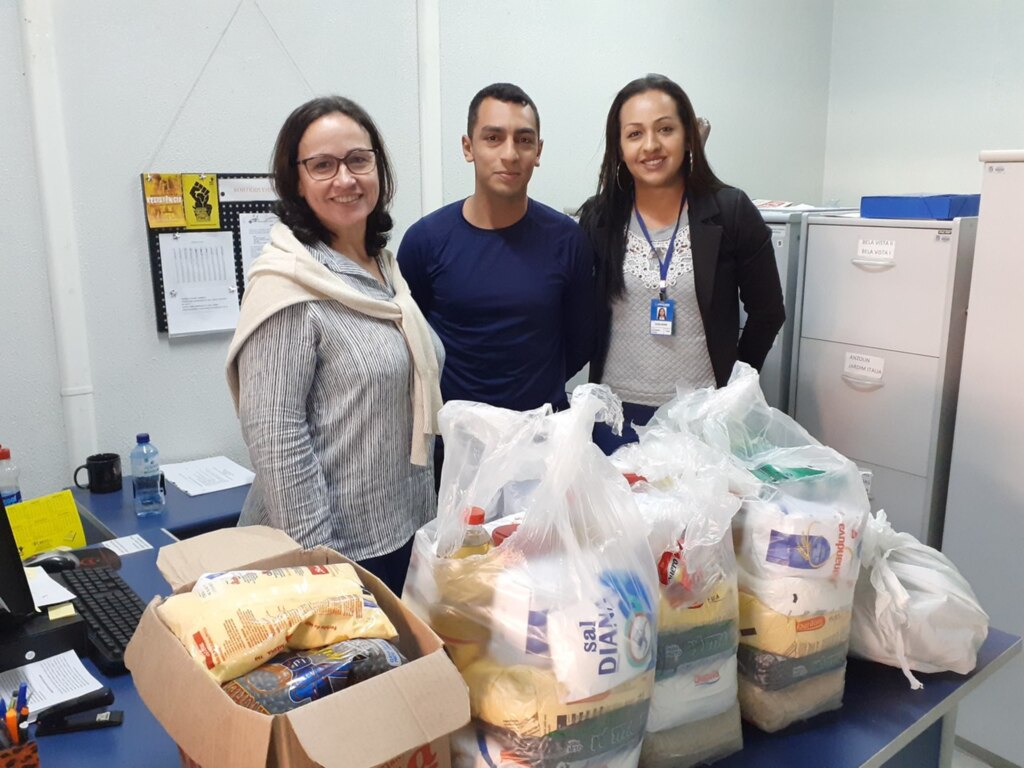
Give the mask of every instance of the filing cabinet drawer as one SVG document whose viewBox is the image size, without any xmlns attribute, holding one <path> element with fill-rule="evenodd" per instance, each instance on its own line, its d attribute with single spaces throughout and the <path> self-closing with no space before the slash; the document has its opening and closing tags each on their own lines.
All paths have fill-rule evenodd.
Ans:
<svg viewBox="0 0 1024 768">
<path fill-rule="evenodd" d="M 870 508 L 873 513 L 883 508 L 891 525 L 898 532 L 908 532 L 921 541 L 927 543 L 930 499 L 929 492 L 931 482 L 925 478 L 873 464 L 854 457 L 850 457 L 861 470 L 870 470 L 873 475 L 869 495 Z"/>
<path fill-rule="evenodd" d="M 829 224 L 810 224 L 808 231 L 801 335 L 805 337 L 934 356 L 942 354 L 954 260 L 954 241 L 949 227 L 932 229 L 900 228 Z"/>
<path fill-rule="evenodd" d="M 925 477 L 931 474 L 931 447 L 941 371 L 938 358 L 881 350 L 804 338 L 800 344 L 794 417 L 814 437 L 848 457 L 868 457 L 876 464 Z M 847 354 L 859 356 L 856 360 L 848 361 Z"/>
</svg>

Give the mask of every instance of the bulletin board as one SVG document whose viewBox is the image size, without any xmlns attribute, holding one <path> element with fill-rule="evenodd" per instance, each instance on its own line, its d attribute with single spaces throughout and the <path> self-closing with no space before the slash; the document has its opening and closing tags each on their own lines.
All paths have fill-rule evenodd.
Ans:
<svg viewBox="0 0 1024 768">
<path fill-rule="evenodd" d="M 238 308 L 245 289 L 245 275 L 248 266 L 268 239 L 270 226 L 277 220 L 273 212 L 276 200 L 269 175 L 234 173 L 148 173 L 140 174 L 147 233 L 157 331 L 175 336 L 234 331 Z"/>
</svg>

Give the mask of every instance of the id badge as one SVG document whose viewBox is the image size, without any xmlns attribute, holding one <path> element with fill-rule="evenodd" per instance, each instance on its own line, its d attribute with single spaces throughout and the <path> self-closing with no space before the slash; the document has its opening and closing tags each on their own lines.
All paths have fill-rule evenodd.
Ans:
<svg viewBox="0 0 1024 768">
<path fill-rule="evenodd" d="M 654 336 L 669 336 L 673 335 L 675 301 L 671 299 L 662 300 L 656 299 L 652 299 L 650 313 L 650 334 Z"/>
</svg>

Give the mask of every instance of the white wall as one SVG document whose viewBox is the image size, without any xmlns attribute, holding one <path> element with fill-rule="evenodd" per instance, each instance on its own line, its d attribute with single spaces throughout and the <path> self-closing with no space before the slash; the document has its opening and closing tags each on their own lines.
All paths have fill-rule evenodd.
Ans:
<svg viewBox="0 0 1024 768">
<path fill-rule="evenodd" d="M 170 340 L 156 331 L 138 173 L 145 171 L 264 171 L 278 127 L 291 109 L 314 94 L 337 91 L 360 101 L 381 125 L 398 174 L 394 244 L 421 213 L 416 2 L 292 4 L 286 0 L 189 0 L 165 6 L 113 0 L 87 4 L 31 0 L 25 10 L 49 2 L 54 21 L 53 38 L 69 156 L 73 209 L 66 212 L 77 234 L 96 415 L 97 449 L 128 454 L 136 431 L 148 430 L 167 461 L 221 453 L 248 462 L 221 373 L 228 335 Z M 751 2 L 739 8 L 700 1 L 645 0 L 629 4 L 628 18 L 654 20 L 646 30 L 654 39 L 620 35 L 627 6 L 618 2 L 539 2 L 493 7 L 462 0 L 440 2 L 443 187 L 446 202 L 469 193 L 473 177 L 458 148 L 469 99 L 484 84 L 505 78 L 523 85 L 539 104 L 547 147 L 531 193 L 557 207 L 578 205 L 595 187 L 607 107 L 617 89 L 640 74 L 656 70 L 678 79 L 714 127 L 708 153 L 721 177 L 757 196 L 820 201 L 832 7 L 812 0 L 789 0 L 771 7 Z M 11 445 L 23 469 L 23 489 L 30 497 L 54 490 L 69 482 L 52 324 L 19 33 L 20 15 L 14 0 L 3 0 L 0 137 L 4 138 L 6 182 L 0 224 L 7 250 L 0 266 L 8 332 L 0 337 L 3 360 L 16 360 L 16 374 L 0 381 L 0 443 Z"/>
<path fill-rule="evenodd" d="M 220 453 L 248 462 L 224 381 L 223 363 L 230 334 L 169 340 L 156 330 L 139 176 L 142 171 L 266 172 L 275 135 L 290 110 L 316 93 L 342 92 L 362 103 L 379 123 L 401 175 L 395 218 L 406 225 L 419 215 L 415 4 L 319 4 L 300 14 L 288 0 L 209 2 L 190 0 L 169 5 L 145 5 L 127 0 L 106 0 L 100 4 L 53 3 L 54 41 L 67 136 L 74 207 L 69 213 L 77 230 L 95 397 L 98 449 L 119 452 L 126 459 L 137 431 L 150 431 L 166 462 Z M 17 5 L 4 0 L 0 48 L 4 178 L 0 225 L 5 245 L 0 271 L 5 320 L 0 348 L 7 372 L 0 387 L 0 442 L 13 447 L 23 472 L 23 491 L 30 496 L 58 489 L 71 481 L 62 446 L 63 430 L 46 271 L 21 52 Z M 366 30 L 385 30 L 387 60 L 381 57 L 381 37 Z"/>
<path fill-rule="evenodd" d="M 461 155 L 459 139 L 466 129 L 466 112 L 472 96 L 482 87 L 494 81 L 510 81 L 522 86 L 538 105 L 545 144 L 541 164 L 531 183 L 531 195 L 558 208 L 577 206 L 594 193 L 604 146 L 604 125 L 613 96 L 626 82 L 652 71 L 674 78 L 688 93 L 696 111 L 713 123 L 707 154 L 718 176 L 755 196 L 820 203 L 827 103 L 829 46 L 832 24 L 832 5 L 811 0 L 784 0 L 775 3 L 644 0 L 630 3 L 588 0 L 565 0 L 556 3 L 533 0 L 498 7 L 469 0 L 444 0 L 441 5 L 441 65 L 445 200 L 455 200 L 472 192 L 473 174 Z"/>
<path fill-rule="evenodd" d="M 1019 148 L 1024 132 L 1024 4 L 1016 0 L 978 0 L 969 4 L 952 0 L 835 0 L 827 147 L 824 172 L 824 197 L 854 207 L 867 194 L 936 193 L 980 193 L 981 169 L 977 155 L 982 149 Z"/>
<path fill-rule="evenodd" d="M 27 88 L 22 66 L 22 54 L 17 5 L 0 1 L 0 84 L 0 180 L 0 299 L 0 444 L 12 447 L 14 461 L 22 468 L 22 489 L 28 496 L 58 489 L 71 481 L 65 468 L 64 427 L 60 401 L 60 389 L 36 176 Z"/>
</svg>

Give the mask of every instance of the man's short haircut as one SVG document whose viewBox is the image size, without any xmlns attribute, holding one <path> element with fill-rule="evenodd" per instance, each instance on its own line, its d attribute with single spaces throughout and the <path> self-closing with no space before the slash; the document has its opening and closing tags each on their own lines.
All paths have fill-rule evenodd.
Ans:
<svg viewBox="0 0 1024 768">
<path fill-rule="evenodd" d="M 510 83 L 495 83 L 481 89 L 473 98 L 468 109 L 467 134 L 471 139 L 477 121 L 479 108 L 484 99 L 492 98 L 502 102 L 518 104 L 522 106 L 529 106 L 532 110 L 536 120 L 538 135 L 540 130 L 540 122 L 538 109 L 533 101 L 520 87 Z"/>
</svg>

